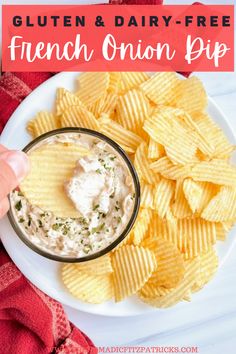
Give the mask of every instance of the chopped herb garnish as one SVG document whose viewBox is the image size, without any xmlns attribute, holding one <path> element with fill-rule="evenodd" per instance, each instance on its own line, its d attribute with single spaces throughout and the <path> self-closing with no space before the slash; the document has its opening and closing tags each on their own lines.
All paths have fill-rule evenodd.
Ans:
<svg viewBox="0 0 236 354">
<path fill-rule="evenodd" d="M 115 205 L 115 210 L 118 211 L 120 210 L 120 207 L 116 206 Z"/>
<path fill-rule="evenodd" d="M 24 218 L 20 218 L 19 221 L 19 223 L 22 223 L 26 220 Z"/>
<path fill-rule="evenodd" d="M 109 158 L 111 159 L 109 160 L 114 161 L 116 157 L 116 156 L 113 156 Z"/>
<path fill-rule="evenodd" d="M 103 163 L 104 161 L 104 159 L 100 158 L 99 157 L 98 161 Z"/>
<path fill-rule="evenodd" d="M 101 169 L 97 169 L 95 172 L 99 174 L 101 174 L 101 172 L 102 174 Z"/>
<path fill-rule="evenodd" d="M 21 200 L 19 201 L 15 204 L 15 209 L 19 211 L 22 209 L 22 204 Z"/>
<path fill-rule="evenodd" d="M 23 198 L 24 194 L 20 191 L 18 191 L 18 196 L 22 196 Z"/>
<path fill-rule="evenodd" d="M 86 219 L 83 217 L 81 217 L 78 219 L 81 224 L 85 224 L 86 223 Z"/>
<path fill-rule="evenodd" d="M 40 215 L 41 217 L 45 217 L 47 215 L 45 213 L 41 213 Z"/>
<path fill-rule="evenodd" d="M 93 211 L 97 210 L 99 208 L 99 204 L 98 204 L 93 207 Z"/>
<path fill-rule="evenodd" d="M 106 229 L 106 232 L 109 232 L 109 229 Z"/>
<path fill-rule="evenodd" d="M 121 218 L 120 216 L 118 217 L 117 218 L 118 223 L 120 223 L 122 219 Z"/>
<path fill-rule="evenodd" d="M 105 223 L 102 224 L 96 227 L 92 228 L 91 232 L 92 234 L 97 233 L 98 233 L 104 228 L 105 224 Z"/>
<path fill-rule="evenodd" d="M 38 223 L 40 228 L 42 228 L 43 225 L 41 220 L 39 218 Z"/>
<path fill-rule="evenodd" d="M 30 216 L 28 220 L 28 227 L 32 226 L 31 225 L 32 220 Z"/>
<path fill-rule="evenodd" d="M 113 199 L 114 197 L 114 193 L 112 193 L 109 197 L 109 198 Z"/>
<path fill-rule="evenodd" d="M 52 225 L 52 229 L 55 231 L 57 231 L 60 227 L 61 226 L 57 223 L 56 223 Z"/>
</svg>

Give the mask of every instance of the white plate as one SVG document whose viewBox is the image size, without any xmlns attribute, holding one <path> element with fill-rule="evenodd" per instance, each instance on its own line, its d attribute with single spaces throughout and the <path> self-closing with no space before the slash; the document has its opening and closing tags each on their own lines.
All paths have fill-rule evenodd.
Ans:
<svg viewBox="0 0 236 354">
<path fill-rule="evenodd" d="M 29 280 L 40 289 L 53 298 L 64 304 L 83 311 L 91 313 L 109 316 L 128 316 L 142 314 L 156 310 L 142 303 L 135 297 L 130 298 L 120 303 L 116 304 L 112 301 L 98 305 L 93 305 L 81 302 L 70 295 L 64 287 L 60 280 L 59 269 L 61 264 L 57 262 L 49 260 L 35 253 L 22 242 L 15 233 L 10 224 L 7 217 L 0 221 L 0 233 L 2 241 L 8 253 L 18 267 Z M 31 93 L 21 104 L 14 113 L 5 128 L 0 138 L 0 143 L 12 149 L 22 149 L 31 139 L 27 133 L 25 128 L 28 121 L 40 110 L 52 110 L 55 99 L 56 88 L 62 86 L 70 90 L 74 90 L 75 80 L 78 73 L 71 72 L 58 74 L 42 84 Z M 232 143 L 236 140 L 226 118 L 213 101 L 209 99 L 208 111 L 213 118 L 225 132 Z M 225 243 L 218 243 L 217 248 L 220 260 L 220 265 L 222 265 L 232 249 L 235 238 L 232 237 L 233 231 Z M 186 304 L 182 303 L 177 306 L 186 306 Z"/>
</svg>

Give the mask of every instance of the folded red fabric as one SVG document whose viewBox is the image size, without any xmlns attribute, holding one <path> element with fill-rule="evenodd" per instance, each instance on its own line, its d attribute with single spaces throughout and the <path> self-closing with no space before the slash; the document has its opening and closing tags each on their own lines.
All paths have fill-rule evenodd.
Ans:
<svg viewBox="0 0 236 354">
<path fill-rule="evenodd" d="M 57 302 L 39 290 L 27 280 L 13 263 L 0 244 L 0 354 L 46 354 L 50 353 L 61 354 L 96 354 L 97 350 L 89 338 L 80 331 L 72 324 L 68 320 L 62 306 Z"/>
</svg>

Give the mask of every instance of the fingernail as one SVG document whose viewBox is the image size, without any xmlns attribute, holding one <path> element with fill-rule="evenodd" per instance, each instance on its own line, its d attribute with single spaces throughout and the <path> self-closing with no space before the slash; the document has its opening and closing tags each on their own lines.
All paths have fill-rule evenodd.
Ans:
<svg viewBox="0 0 236 354">
<path fill-rule="evenodd" d="M 1 159 L 3 159 L 11 168 L 15 174 L 18 181 L 21 182 L 24 177 L 25 177 L 29 170 L 29 161 L 27 156 L 24 152 L 20 151 L 8 151 L 1 154 Z"/>
</svg>

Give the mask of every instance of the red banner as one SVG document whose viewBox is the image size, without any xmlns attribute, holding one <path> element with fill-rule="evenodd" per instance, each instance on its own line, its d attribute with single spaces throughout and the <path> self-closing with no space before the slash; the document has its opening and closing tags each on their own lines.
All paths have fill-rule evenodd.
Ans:
<svg viewBox="0 0 236 354">
<path fill-rule="evenodd" d="M 141 5 L 137 6 L 81 5 L 74 6 L 56 5 L 3 5 L 3 71 L 10 71 L 234 71 L 234 5 L 207 6 L 197 4 L 192 6 L 176 5 L 171 6 Z"/>
</svg>

